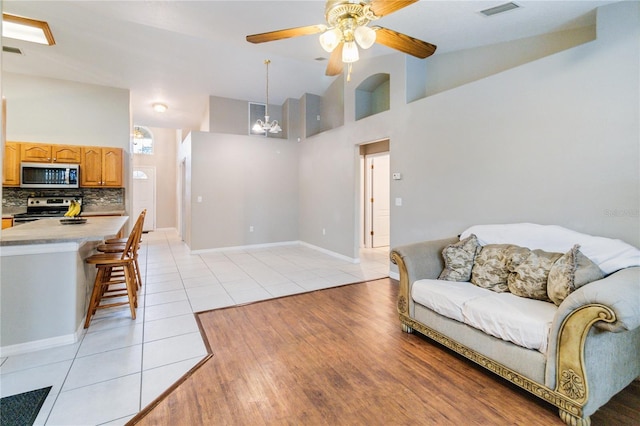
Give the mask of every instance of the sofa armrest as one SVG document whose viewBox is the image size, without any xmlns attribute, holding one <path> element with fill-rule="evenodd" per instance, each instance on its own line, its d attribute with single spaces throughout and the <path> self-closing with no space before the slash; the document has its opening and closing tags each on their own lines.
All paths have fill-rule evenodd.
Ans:
<svg viewBox="0 0 640 426">
<path fill-rule="evenodd" d="M 615 332 L 627 330 L 632 330 L 640 326 L 640 267 L 631 267 L 616 272 L 604 278 L 585 285 L 569 295 L 560 305 L 552 326 L 552 334 L 557 330 L 561 323 L 568 314 L 582 306 L 593 304 L 603 305 L 612 310 L 616 320 L 610 323 L 601 321 L 594 323 L 597 328 Z"/>
<path fill-rule="evenodd" d="M 444 268 L 444 261 L 441 254 L 443 249 L 448 245 L 459 241 L 457 237 L 447 239 L 420 242 L 396 247 L 392 249 L 390 253 L 391 261 L 398 266 L 400 278 L 399 294 L 398 299 L 398 313 L 413 316 L 413 303 L 411 297 L 411 287 L 416 280 L 425 279 L 436 279 Z"/>
<path fill-rule="evenodd" d="M 577 401 L 585 401 L 589 394 L 588 389 L 587 371 L 599 370 L 608 371 L 609 366 L 617 364 L 628 365 L 633 379 L 637 374 L 636 368 L 638 362 L 626 362 L 623 357 L 636 357 L 635 350 L 623 351 L 612 360 L 610 352 L 605 351 L 606 355 L 596 355 L 593 349 L 589 357 L 585 356 L 585 349 L 588 340 L 592 339 L 600 344 L 614 341 L 606 338 L 605 334 L 621 334 L 619 345 L 627 344 L 637 348 L 637 338 L 640 325 L 640 266 L 618 271 L 602 279 L 585 285 L 568 296 L 559 306 L 550 329 L 545 382 L 547 386 Z M 602 383 L 596 382 L 590 385 L 603 387 Z M 599 396 L 605 401 L 609 398 Z M 631 343 L 625 341 L 631 339 Z M 618 374 L 623 375 L 620 370 Z"/>
</svg>

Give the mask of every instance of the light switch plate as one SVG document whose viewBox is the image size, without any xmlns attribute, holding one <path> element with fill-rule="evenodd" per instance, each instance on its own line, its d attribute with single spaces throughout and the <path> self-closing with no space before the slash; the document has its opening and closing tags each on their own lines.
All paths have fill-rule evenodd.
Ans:
<svg viewBox="0 0 640 426">
<path fill-rule="evenodd" d="M 402 178 L 401 173 L 393 173 L 392 176 L 393 180 L 401 180 Z"/>
</svg>

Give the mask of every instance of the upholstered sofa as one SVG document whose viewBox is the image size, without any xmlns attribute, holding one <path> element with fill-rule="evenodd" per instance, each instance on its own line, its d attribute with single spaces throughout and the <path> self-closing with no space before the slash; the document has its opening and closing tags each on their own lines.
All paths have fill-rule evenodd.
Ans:
<svg viewBox="0 0 640 426">
<path fill-rule="evenodd" d="M 560 227 L 530 224 L 473 226 L 455 238 L 415 243 L 392 248 L 391 261 L 398 266 L 400 280 L 397 307 L 403 330 L 410 333 L 415 331 L 438 342 L 559 408 L 560 418 L 569 425 L 590 425 L 590 415 L 640 375 L 640 250 L 622 241 L 583 234 Z M 545 254 L 549 256 L 543 280 L 550 294 L 538 294 L 525 288 L 523 295 L 516 282 L 522 265 L 526 263 L 540 265 Z M 506 268 L 507 285 L 492 287 L 483 284 L 483 267 L 497 265 Z M 507 248 L 498 261 L 481 260 L 482 253 L 496 248 Z"/>
</svg>

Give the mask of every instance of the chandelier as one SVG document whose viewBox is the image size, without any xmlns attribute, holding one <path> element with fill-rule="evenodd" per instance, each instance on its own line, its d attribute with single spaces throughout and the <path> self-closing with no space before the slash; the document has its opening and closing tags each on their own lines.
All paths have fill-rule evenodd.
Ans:
<svg viewBox="0 0 640 426">
<path fill-rule="evenodd" d="M 260 133 L 264 132 L 265 136 L 269 133 L 275 134 L 281 132 L 282 130 L 277 120 L 269 121 L 270 117 L 268 112 L 269 102 L 269 87 L 268 68 L 271 61 L 267 59 L 263 62 L 266 66 L 266 94 L 265 117 L 265 121 L 258 119 L 252 128 L 254 132 Z"/>
</svg>

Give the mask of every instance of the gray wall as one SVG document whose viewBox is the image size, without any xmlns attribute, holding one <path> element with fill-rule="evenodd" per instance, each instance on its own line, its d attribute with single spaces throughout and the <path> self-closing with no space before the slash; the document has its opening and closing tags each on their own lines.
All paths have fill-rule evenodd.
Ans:
<svg viewBox="0 0 640 426">
<path fill-rule="evenodd" d="M 188 238 L 191 250 L 197 250 L 293 241 L 298 240 L 298 143 L 292 141 L 270 138 L 211 133 L 193 132 L 190 139 L 191 146 L 190 185 L 190 234 Z M 202 201 L 198 203 L 198 197 L 202 197 Z"/>
<path fill-rule="evenodd" d="M 391 170 L 403 174 L 403 180 L 391 182 L 391 244 L 396 245 L 426 239 L 455 235 L 473 224 L 515 222 L 553 223 L 591 234 L 620 238 L 636 246 L 640 245 L 638 210 L 640 203 L 639 81 L 640 69 L 639 2 L 621 2 L 599 9 L 597 40 L 407 104 L 403 103 L 405 92 L 394 89 L 391 94 L 391 110 L 353 123 L 353 90 L 345 90 L 346 126 L 307 139 L 300 147 L 300 240 L 356 258 L 356 192 L 357 144 L 389 137 L 391 142 Z M 358 63 L 358 67 L 367 67 L 368 73 L 390 72 L 392 88 L 405 87 L 402 70 L 395 69 L 393 62 Z M 403 206 L 393 206 L 395 198 L 402 198 Z M 352 81 L 352 87 L 357 87 L 360 81 Z"/>
</svg>

